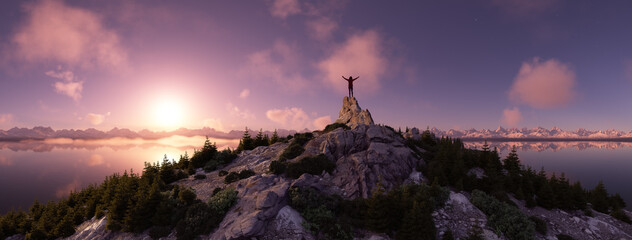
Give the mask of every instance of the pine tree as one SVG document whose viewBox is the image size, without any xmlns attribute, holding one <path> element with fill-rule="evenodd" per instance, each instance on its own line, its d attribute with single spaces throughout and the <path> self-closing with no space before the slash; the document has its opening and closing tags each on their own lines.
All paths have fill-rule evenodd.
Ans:
<svg viewBox="0 0 632 240">
<path fill-rule="evenodd" d="M 540 188 L 540 190 L 537 195 L 537 204 L 547 209 L 551 209 L 556 206 L 555 205 L 555 196 L 553 191 L 548 181 Z"/>
<path fill-rule="evenodd" d="M 503 161 L 503 167 L 508 171 L 511 176 L 516 176 L 519 174 L 520 170 L 520 161 L 517 154 L 516 147 L 514 144 L 511 151 L 508 155 Z"/>
<path fill-rule="evenodd" d="M 397 233 L 396 238 L 398 240 L 434 239 L 436 234 L 436 229 L 431 215 L 432 211 L 432 207 L 425 201 L 419 202 L 415 201 L 411 210 L 407 213 L 399 230 Z"/>
<path fill-rule="evenodd" d="M 380 177 L 372 196 L 368 201 L 368 207 L 366 216 L 367 218 L 365 222 L 368 228 L 377 232 L 385 232 L 389 229 L 388 214 L 388 203 L 386 197 L 383 195 L 385 191 Z"/>
<path fill-rule="evenodd" d="M 275 129 L 271 138 L 270 137 L 269 145 L 271 145 L 279 141 L 279 137 L 277 131 L 277 129 Z"/>
<path fill-rule="evenodd" d="M 608 213 L 609 208 L 609 204 L 608 193 L 602 181 L 599 181 L 599 182 L 595 188 L 589 192 L 589 194 L 588 201 L 592 204 L 592 208 L 597 211 L 604 213 Z"/>
</svg>

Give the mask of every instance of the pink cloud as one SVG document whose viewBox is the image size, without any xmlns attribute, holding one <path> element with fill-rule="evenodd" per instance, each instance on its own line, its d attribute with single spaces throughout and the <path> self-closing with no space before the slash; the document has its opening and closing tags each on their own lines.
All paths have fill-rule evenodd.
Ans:
<svg viewBox="0 0 632 240">
<path fill-rule="evenodd" d="M 90 166 L 98 166 L 104 164 L 105 161 L 104 160 L 103 156 L 102 156 L 98 154 L 92 154 L 88 160 L 86 162 L 87 165 Z"/>
<path fill-rule="evenodd" d="M 254 114 L 248 110 L 241 109 L 231 103 L 227 103 L 226 107 L 228 111 L 231 116 L 240 118 L 245 119 L 256 119 L 256 118 Z"/>
<path fill-rule="evenodd" d="M 247 72 L 254 78 L 269 80 L 272 80 L 278 84 L 283 89 L 296 92 L 307 87 L 308 82 L 298 71 L 301 65 L 297 47 L 286 43 L 283 41 L 276 41 L 272 48 L 253 53 L 248 58 L 248 63 Z"/>
<path fill-rule="evenodd" d="M 120 45 L 119 36 L 113 31 L 105 27 L 102 23 L 102 18 L 97 14 L 88 10 L 66 5 L 63 1 L 55 0 L 45 0 L 30 4 L 25 4 L 25 9 L 27 16 L 26 20 L 11 38 L 15 58 L 29 62 L 37 62 L 54 61 L 72 66 L 80 66 L 84 67 L 95 66 L 115 67 L 125 62 L 127 57 L 125 52 Z"/>
<path fill-rule="evenodd" d="M 332 123 L 331 117 L 329 116 L 323 116 L 318 118 L 316 118 L 313 122 L 313 126 L 314 124 L 315 129 L 323 129 L 328 125 Z"/>
<path fill-rule="evenodd" d="M 356 83 L 357 92 L 376 92 L 380 87 L 380 82 L 387 68 L 388 60 L 384 53 L 383 43 L 380 35 L 377 31 L 369 30 L 351 35 L 344 43 L 335 48 L 329 57 L 317 64 L 322 73 L 324 82 L 332 87 L 341 93 L 345 93 L 347 90 L 346 82 L 341 78 L 341 75 L 347 76 L 352 75 L 361 77 Z"/>
<path fill-rule="evenodd" d="M 203 119 L 203 126 L 206 127 L 212 128 L 219 131 L 224 131 L 226 130 L 220 119 L 213 118 Z"/>
<path fill-rule="evenodd" d="M 331 38 L 334 31 L 338 28 L 338 25 L 339 24 L 327 17 L 319 17 L 319 18 L 312 20 L 306 22 L 307 28 L 311 37 L 322 41 L 327 40 Z"/>
<path fill-rule="evenodd" d="M 289 16 L 301 13 L 301 11 L 300 4 L 298 0 L 274 0 L 271 6 L 270 7 L 270 12 L 272 16 L 277 17 L 283 19 L 287 18 Z"/>
<path fill-rule="evenodd" d="M 13 165 L 13 161 L 12 161 L 6 157 L 4 156 L 0 156 L 0 166 L 11 166 Z"/>
<path fill-rule="evenodd" d="M 70 71 L 49 71 L 44 74 L 51 77 L 62 80 L 54 83 L 53 85 L 56 92 L 66 95 L 72 98 L 76 103 L 80 100 L 82 96 L 83 85 L 83 81 L 75 81 L 75 75 Z"/>
<path fill-rule="evenodd" d="M 509 92 L 510 99 L 519 103 L 523 103 L 535 108 L 543 109 L 564 107 L 572 101 L 576 95 L 574 88 L 575 84 L 575 73 L 571 70 L 569 65 L 562 63 L 555 59 L 551 59 L 543 62 L 538 58 L 535 58 L 530 61 L 523 63 L 519 71 Z"/>
<path fill-rule="evenodd" d="M 80 182 L 78 179 L 74 179 L 73 181 L 66 185 L 56 190 L 56 196 L 59 198 L 66 196 L 67 196 L 71 193 L 70 192 L 80 189 Z"/>
<path fill-rule="evenodd" d="M 109 111 L 107 114 L 103 115 L 104 114 L 89 113 L 86 115 L 86 119 L 90 124 L 95 125 L 99 125 L 104 122 L 105 118 L 110 115 Z"/>
<path fill-rule="evenodd" d="M 13 122 L 14 116 L 13 114 L 8 113 L 6 114 L 0 114 L 0 126 L 9 127 L 9 125 Z"/>
<path fill-rule="evenodd" d="M 240 93 L 239 97 L 243 99 L 247 98 L 250 94 L 250 90 L 248 89 L 243 89 Z"/>
<path fill-rule="evenodd" d="M 503 115 L 501 119 L 501 123 L 507 125 L 511 127 L 517 127 L 518 123 L 520 123 L 523 119 L 523 117 L 520 111 L 517 107 L 515 107 L 511 109 L 504 109 L 503 111 Z"/>
<path fill-rule="evenodd" d="M 294 108 L 274 109 L 268 110 L 266 113 L 267 118 L 272 121 L 281 125 L 282 127 L 291 129 L 300 130 L 306 128 L 311 127 L 311 120 L 309 116 L 300 108 L 292 107 Z"/>
</svg>

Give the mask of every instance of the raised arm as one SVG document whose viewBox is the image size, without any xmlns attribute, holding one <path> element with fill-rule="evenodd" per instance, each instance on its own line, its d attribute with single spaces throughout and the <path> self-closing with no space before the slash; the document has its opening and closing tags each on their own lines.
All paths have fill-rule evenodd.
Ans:
<svg viewBox="0 0 632 240">
<path fill-rule="evenodd" d="M 359 79 L 359 76 L 354 79 L 352 80 L 355 80 Z"/>
<path fill-rule="evenodd" d="M 347 79 L 343 76 L 341 77 L 345 80 L 349 80 Z"/>
</svg>

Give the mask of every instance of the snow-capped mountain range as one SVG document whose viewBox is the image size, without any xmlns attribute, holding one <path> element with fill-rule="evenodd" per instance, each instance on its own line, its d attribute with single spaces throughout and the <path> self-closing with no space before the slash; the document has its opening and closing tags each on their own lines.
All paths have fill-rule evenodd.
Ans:
<svg viewBox="0 0 632 240">
<path fill-rule="evenodd" d="M 557 127 L 555 127 L 548 129 L 540 127 L 528 129 L 529 128 L 511 128 L 507 129 L 499 126 L 496 130 L 485 129 L 481 130 L 472 129 L 466 130 L 456 130 L 452 129 L 445 131 L 435 128 L 429 129 L 437 136 L 446 136 L 454 138 L 469 139 L 570 139 L 568 140 L 577 139 L 624 139 L 628 138 L 632 139 L 632 131 L 628 132 L 613 129 L 605 130 L 589 130 L 581 128 L 573 131 L 563 130 Z"/>
<path fill-rule="evenodd" d="M 126 128 L 114 128 L 108 131 L 103 131 L 92 128 L 81 130 L 70 129 L 54 130 L 50 127 L 19 128 L 15 127 L 8 130 L 0 130 L 0 140 L 24 140 L 31 139 L 35 140 L 57 138 L 84 139 L 103 139 L 120 137 L 121 138 L 133 138 L 156 139 L 178 135 L 187 137 L 200 136 L 206 136 L 214 138 L 231 139 L 237 139 L 243 136 L 244 131 L 231 130 L 230 132 L 223 132 L 207 127 L 199 129 L 190 129 L 182 128 L 172 131 L 162 131 L 156 132 L 145 129 L 137 132 Z M 279 136 L 287 136 L 295 133 L 297 131 L 280 129 L 277 132 Z M 255 130 L 249 129 L 249 133 L 253 137 L 259 132 Z M 264 134 L 272 135 L 272 131 L 263 131 Z"/>
</svg>

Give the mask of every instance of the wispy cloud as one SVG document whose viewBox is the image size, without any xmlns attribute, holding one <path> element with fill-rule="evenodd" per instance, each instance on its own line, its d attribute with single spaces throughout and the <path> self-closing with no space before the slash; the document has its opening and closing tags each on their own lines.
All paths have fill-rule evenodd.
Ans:
<svg viewBox="0 0 632 240">
<path fill-rule="evenodd" d="M 388 66 L 388 60 L 383 51 L 384 48 L 382 38 L 378 32 L 374 30 L 368 30 L 363 32 L 359 32 L 350 36 L 344 43 L 334 48 L 333 52 L 325 59 L 317 64 L 322 73 L 324 82 L 342 93 L 346 92 L 346 85 L 340 75 L 345 75 L 362 76 L 356 83 L 357 89 L 368 92 L 374 92 L 380 88 L 380 82 Z"/>
<path fill-rule="evenodd" d="M 14 115 L 10 113 L 6 113 L 4 114 L 0 114 L 0 127 L 11 127 L 9 126 L 13 123 L 14 117 Z"/>
<path fill-rule="evenodd" d="M 316 118 L 313 122 L 313 126 L 314 124 L 315 129 L 323 129 L 328 125 L 332 123 L 331 117 L 329 116 L 323 116 L 318 118 Z"/>
<path fill-rule="evenodd" d="M 248 58 L 248 66 L 246 70 L 248 71 L 251 77 L 266 80 L 271 80 L 278 84 L 282 88 L 294 92 L 301 90 L 307 87 L 308 83 L 307 79 L 304 78 L 299 71 L 301 68 L 301 59 L 299 55 L 298 47 L 288 44 L 284 41 L 279 40 L 275 42 L 274 46 L 272 48 L 253 53 Z"/>
<path fill-rule="evenodd" d="M 577 94 L 574 89 L 575 83 L 575 73 L 571 70 L 570 66 L 555 59 L 551 59 L 543 62 L 538 58 L 535 58 L 530 61 L 524 62 L 519 71 L 509 92 L 509 98 L 519 103 L 523 103 L 535 108 L 543 109 L 564 107 L 572 101 Z"/>
<path fill-rule="evenodd" d="M 503 114 L 501 119 L 501 123 L 511 127 L 517 127 L 518 123 L 520 123 L 523 119 L 522 113 L 520 111 L 517 107 L 515 107 L 511 109 L 505 109 L 503 110 Z"/>
<path fill-rule="evenodd" d="M 105 163 L 104 158 L 102 155 L 98 154 L 92 154 L 86 162 L 87 165 L 90 166 L 97 166 L 102 165 Z"/>
<path fill-rule="evenodd" d="M 306 24 L 307 28 L 310 30 L 309 33 L 311 37 L 322 41 L 330 39 L 332 36 L 334 31 L 338 29 L 338 23 L 334 21 L 328 17 L 319 17 L 312 20 L 307 21 Z"/>
<path fill-rule="evenodd" d="M 46 75 L 63 81 L 54 82 L 53 86 L 56 92 L 63 94 L 72 98 L 76 103 L 80 100 L 82 96 L 83 85 L 83 81 L 79 81 L 75 80 L 75 77 L 72 71 L 64 71 L 58 70 L 60 71 L 49 71 L 45 73 Z"/>
<path fill-rule="evenodd" d="M 105 27 L 101 16 L 89 10 L 70 6 L 59 0 L 44 0 L 29 4 L 25 4 L 26 20 L 11 38 L 13 45 L 13 54 L 15 58 L 29 62 L 38 62 L 51 61 L 70 66 L 90 67 L 94 66 L 107 67 L 116 67 L 126 62 L 127 56 L 120 43 L 118 34 L 112 30 Z"/>
<path fill-rule="evenodd" d="M 272 16 L 284 19 L 290 16 L 295 15 L 301 13 L 301 8 L 300 4 L 298 0 L 274 0 L 271 5 L 269 9 Z"/>
<path fill-rule="evenodd" d="M 86 120 L 91 124 L 97 126 L 95 125 L 99 125 L 103 123 L 106 117 L 110 115 L 110 112 L 106 113 L 108 114 L 104 114 L 88 113 L 86 116 Z"/>
<path fill-rule="evenodd" d="M 288 108 L 287 107 L 282 109 L 272 109 L 267 111 L 266 115 L 268 119 L 280 125 L 280 127 L 296 130 L 311 129 L 320 129 L 324 128 L 327 124 L 331 123 L 331 116 L 326 116 L 320 117 L 312 120 L 306 112 L 301 108 L 296 107 Z"/>
<path fill-rule="evenodd" d="M 219 131 L 224 131 L 226 130 L 221 120 L 216 118 L 209 118 L 203 120 L 203 126 L 206 127 L 212 128 Z"/>
<path fill-rule="evenodd" d="M 250 90 L 248 89 L 244 89 L 240 92 L 239 97 L 243 99 L 247 98 L 250 94 Z"/>
<path fill-rule="evenodd" d="M 241 109 L 233 104 L 228 102 L 226 106 L 227 110 L 231 116 L 236 117 L 247 120 L 250 119 L 256 119 L 255 114 L 250 111 L 246 109 Z"/>
</svg>

